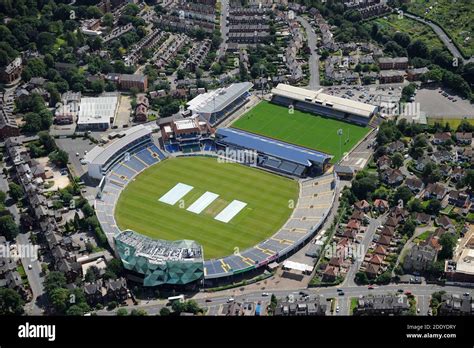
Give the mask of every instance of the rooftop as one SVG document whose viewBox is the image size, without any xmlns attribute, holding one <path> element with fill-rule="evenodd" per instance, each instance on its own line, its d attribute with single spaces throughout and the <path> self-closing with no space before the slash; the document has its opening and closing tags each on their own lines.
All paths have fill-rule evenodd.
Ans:
<svg viewBox="0 0 474 348">
<path fill-rule="evenodd" d="M 138 125 L 124 131 L 125 136 L 116 140 L 105 147 L 100 146 L 96 146 L 91 150 L 87 154 L 84 158 L 87 163 L 91 163 L 101 165 L 105 164 L 109 158 L 113 156 L 117 152 L 132 142 L 144 136 L 148 135 L 152 133 L 151 129 L 143 125 Z"/>
<path fill-rule="evenodd" d="M 260 152 L 306 166 L 310 166 L 313 162 L 322 163 L 330 159 L 331 156 L 317 151 L 298 146 L 261 136 L 250 133 L 244 131 L 231 128 L 221 128 L 217 130 L 217 136 L 224 138 L 226 142 L 245 148 L 251 148 Z"/>
<path fill-rule="evenodd" d="M 83 97 L 81 100 L 78 118 L 78 124 L 109 123 L 111 118 L 114 118 L 118 102 L 118 95 L 109 96 L 93 97 Z"/>
<path fill-rule="evenodd" d="M 376 106 L 360 102 L 342 98 L 323 93 L 322 94 L 322 89 L 317 91 L 308 90 L 303 88 L 293 86 L 279 83 L 276 87 L 272 89 L 272 94 L 302 101 L 316 103 L 320 105 L 330 107 L 336 110 L 344 112 L 348 112 L 358 116 L 366 117 L 367 118 L 371 117 L 377 108 Z"/>
<path fill-rule="evenodd" d="M 207 93 L 200 94 L 193 99 L 187 103 L 189 109 L 197 113 L 212 113 L 220 111 L 224 109 L 233 102 L 244 93 L 252 88 L 253 84 L 249 82 L 244 82 L 240 83 L 234 83 L 227 87 L 214 90 Z"/>
</svg>

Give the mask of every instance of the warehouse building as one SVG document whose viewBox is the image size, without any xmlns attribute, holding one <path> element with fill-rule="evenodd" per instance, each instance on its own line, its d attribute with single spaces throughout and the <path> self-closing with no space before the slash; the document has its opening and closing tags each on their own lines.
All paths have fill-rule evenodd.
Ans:
<svg viewBox="0 0 474 348">
<path fill-rule="evenodd" d="M 107 130 L 114 121 L 118 106 L 118 95 L 112 94 L 108 95 L 97 97 L 83 97 L 80 102 L 77 126 L 78 131 L 91 130 Z"/>
</svg>

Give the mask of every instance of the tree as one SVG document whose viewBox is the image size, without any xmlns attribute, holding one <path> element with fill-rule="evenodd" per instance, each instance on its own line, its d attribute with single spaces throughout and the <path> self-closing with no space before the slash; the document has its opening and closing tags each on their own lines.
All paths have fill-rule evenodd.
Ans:
<svg viewBox="0 0 474 348">
<path fill-rule="evenodd" d="M 47 293 L 51 293 L 54 289 L 59 288 L 65 288 L 67 283 L 66 279 L 63 273 L 55 271 L 51 271 L 46 277 L 44 283 L 44 287 Z"/>
<path fill-rule="evenodd" d="M 407 236 L 409 237 L 413 236 L 414 230 L 415 232 L 416 225 L 412 218 L 408 218 L 405 222 L 401 227 L 400 230 L 402 234 Z"/>
<path fill-rule="evenodd" d="M 361 284 L 368 284 L 369 282 L 368 278 L 365 272 L 357 272 L 355 276 L 355 279 L 356 283 Z"/>
<path fill-rule="evenodd" d="M 438 254 L 438 260 L 443 260 L 452 258 L 453 254 L 453 250 L 457 243 L 457 240 L 455 236 L 449 233 L 445 233 L 439 238 L 439 242 L 442 247 L 442 248 Z"/>
<path fill-rule="evenodd" d="M 62 167 L 66 166 L 68 162 L 68 154 L 66 151 L 59 149 L 57 150 L 52 152 L 49 156 L 50 160 L 59 166 Z"/>
<path fill-rule="evenodd" d="M 471 191 L 474 190 L 474 170 L 468 170 L 467 169 L 466 174 L 463 180 L 463 185 L 468 186 Z"/>
<path fill-rule="evenodd" d="M 404 162 L 404 158 L 403 155 L 399 152 L 397 152 L 393 154 L 391 158 L 392 164 L 395 168 L 398 168 L 402 166 Z"/>
<path fill-rule="evenodd" d="M 103 92 L 105 88 L 105 83 L 103 80 L 99 79 L 98 80 L 94 80 L 91 84 L 91 89 L 92 89 L 94 93 L 99 94 Z"/>
<path fill-rule="evenodd" d="M 387 270 L 376 278 L 376 283 L 379 284 L 386 284 L 390 283 L 391 279 L 391 272 Z"/>
<path fill-rule="evenodd" d="M 49 299 L 54 309 L 57 313 L 63 313 L 66 311 L 68 303 L 69 297 L 69 292 L 67 289 L 63 288 L 56 288 L 49 293 Z"/>
<path fill-rule="evenodd" d="M 440 202 L 436 199 L 431 199 L 428 203 L 426 207 L 426 213 L 437 216 L 436 215 L 438 214 L 442 207 Z"/>
<path fill-rule="evenodd" d="M 146 316 L 149 314 L 143 309 L 132 309 L 131 314 L 130 312 L 130 316 Z"/>
<path fill-rule="evenodd" d="M 15 239 L 19 232 L 19 229 L 12 216 L 10 215 L 5 215 L 0 217 L 0 232 L 6 239 L 11 241 Z"/>
<path fill-rule="evenodd" d="M 0 288 L 0 315 L 4 316 L 5 315 L 13 315 L 18 316 L 23 314 L 23 308 L 24 302 L 21 297 L 17 292 L 12 289 L 8 288 Z"/>
<path fill-rule="evenodd" d="M 409 45 L 411 41 L 410 36 L 406 33 L 400 32 L 396 32 L 393 38 L 395 42 L 396 42 L 401 46 L 405 48 Z"/>
<path fill-rule="evenodd" d="M 92 266 L 88 268 L 85 276 L 85 281 L 90 283 L 95 281 L 100 278 L 100 273 L 99 269 L 95 266 Z"/>
<path fill-rule="evenodd" d="M 353 182 L 352 187 L 352 191 L 359 200 L 366 199 L 367 199 L 371 192 L 373 192 L 377 189 L 378 185 L 378 178 L 373 175 L 369 175 L 367 176 L 362 178 L 358 180 L 357 178 Z"/>
<path fill-rule="evenodd" d="M 117 316 L 127 316 L 128 314 L 127 310 L 124 308 L 119 308 L 116 313 Z"/>
<path fill-rule="evenodd" d="M 90 310 L 90 308 L 87 304 L 83 303 L 80 303 L 82 304 L 73 305 L 69 307 L 66 311 L 66 315 L 71 316 L 82 316 Z"/>
<path fill-rule="evenodd" d="M 418 213 L 423 212 L 423 207 L 420 200 L 416 198 L 412 198 L 408 203 L 407 207 L 410 212 L 416 212 Z"/>
<path fill-rule="evenodd" d="M 162 309 L 161 307 L 159 314 L 160 312 L 160 316 L 169 316 L 171 312 L 167 307 L 163 307 Z"/>
<path fill-rule="evenodd" d="M 420 40 L 416 40 L 407 47 L 407 51 L 410 57 L 430 58 L 429 57 L 429 50 L 427 46 L 424 42 Z"/>
<path fill-rule="evenodd" d="M 402 200 L 405 205 L 413 196 L 413 194 L 410 189 L 406 186 L 399 186 L 396 191 L 393 197 L 393 201 L 392 204 L 394 205 L 398 204 L 399 200 Z"/>
</svg>

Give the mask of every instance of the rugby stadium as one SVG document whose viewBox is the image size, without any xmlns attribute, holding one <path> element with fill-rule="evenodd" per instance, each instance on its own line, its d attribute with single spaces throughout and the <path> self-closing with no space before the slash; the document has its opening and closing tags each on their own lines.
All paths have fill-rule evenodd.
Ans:
<svg viewBox="0 0 474 348">
<path fill-rule="evenodd" d="M 263 101 L 238 119 L 231 127 L 214 129 L 205 118 L 197 114 L 187 117 L 171 118 L 161 123 L 159 128 L 140 125 L 124 131 L 122 137 L 105 146 L 98 145 L 86 155 L 89 176 L 100 181 L 95 207 L 100 224 L 110 244 L 129 272 L 129 278 L 148 286 L 183 286 L 187 288 L 211 287 L 252 277 L 290 256 L 312 239 L 330 214 L 335 197 L 338 177 L 330 168 L 341 159 L 341 151 L 348 152 L 371 131 L 368 113 L 365 125 L 348 119 L 310 113 L 306 109 L 289 114 L 287 108 L 272 99 L 272 103 Z"/>
</svg>

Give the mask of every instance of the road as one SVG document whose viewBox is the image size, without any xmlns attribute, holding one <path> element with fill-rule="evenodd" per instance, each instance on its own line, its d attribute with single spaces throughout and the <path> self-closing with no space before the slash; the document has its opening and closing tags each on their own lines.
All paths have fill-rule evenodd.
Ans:
<svg viewBox="0 0 474 348">
<path fill-rule="evenodd" d="M 354 278 L 360 267 L 363 262 L 364 258 L 375 235 L 377 227 L 381 226 L 384 216 L 381 216 L 375 219 L 371 219 L 364 234 L 364 238 L 359 245 L 361 249 L 359 249 L 362 255 L 356 255 L 355 262 L 351 266 L 344 279 L 343 286 L 355 286 Z"/>
<path fill-rule="evenodd" d="M 311 54 L 308 62 L 310 74 L 309 88 L 313 90 L 318 90 L 320 85 L 319 70 L 319 57 L 316 50 L 317 46 L 317 37 L 313 29 L 306 19 L 298 15 L 297 19 L 300 23 L 305 29 L 308 42 L 308 47 L 310 48 Z"/>
<path fill-rule="evenodd" d="M 44 277 L 41 276 L 41 265 L 38 259 L 37 251 L 33 255 L 33 251 L 38 249 L 33 245 L 31 243 L 29 239 L 31 233 L 27 233 L 23 234 L 19 234 L 16 239 L 17 245 L 29 245 L 28 250 L 31 252 L 20 255 L 21 262 L 27 276 L 30 287 L 32 291 L 32 301 L 25 306 L 25 311 L 30 315 L 41 315 L 43 312 L 39 305 L 43 299 L 44 290 L 43 285 Z M 28 268 L 31 264 L 31 269 Z M 21 249 L 25 251 L 25 248 Z"/>
<path fill-rule="evenodd" d="M 297 294 L 302 290 L 313 296 L 319 296 L 324 300 L 330 298 L 336 298 L 340 311 L 334 315 L 349 315 L 350 307 L 350 299 L 370 295 L 381 295 L 391 293 L 395 293 L 402 288 L 404 292 L 409 291 L 417 298 L 417 307 L 420 308 L 420 315 L 427 315 L 429 307 L 429 301 L 432 293 L 443 290 L 449 293 L 461 295 L 467 291 L 472 293 L 472 290 L 460 287 L 432 285 L 402 284 L 392 284 L 390 285 L 378 286 L 371 289 L 365 286 L 352 286 L 328 287 L 291 290 L 276 290 L 272 292 L 277 298 L 284 298 L 291 294 Z M 220 306 L 228 302 L 230 297 L 239 302 L 249 301 L 254 302 L 261 301 L 263 305 L 270 301 L 270 296 L 263 296 L 261 292 L 246 292 L 236 295 L 222 294 L 230 291 L 227 290 L 219 293 L 199 293 L 192 298 L 202 307 L 209 307 L 212 314 L 216 315 Z M 167 300 L 152 300 L 135 306 L 126 307 L 129 311 L 133 309 L 143 309 L 150 315 L 155 315 L 159 313 L 160 309 L 166 306 Z M 116 315 L 116 310 L 110 311 L 105 310 L 96 311 L 98 315 Z M 336 289 L 343 289 L 343 296 L 339 295 Z"/>
<path fill-rule="evenodd" d="M 464 59 L 462 55 L 458 49 L 442 28 L 436 24 L 432 22 L 408 13 L 404 13 L 407 17 L 429 26 L 430 26 L 453 56 L 463 61 L 464 64 L 471 62 L 474 62 L 474 56 L 469 59 Z"/>
<path fill-rule="evenodd" d="M 227 34 L 228 30 L 227 25 L 227 20 L 229 9 L 229 0 L 222 0 L 220 1 L 221 5 L 220 23 L 220 27 L 221 37 L 222 41 L 219 49 L 218 56 L 219 58 L 224 56 L 227 48 Z"/>
</svg>

